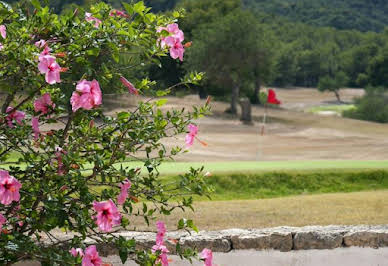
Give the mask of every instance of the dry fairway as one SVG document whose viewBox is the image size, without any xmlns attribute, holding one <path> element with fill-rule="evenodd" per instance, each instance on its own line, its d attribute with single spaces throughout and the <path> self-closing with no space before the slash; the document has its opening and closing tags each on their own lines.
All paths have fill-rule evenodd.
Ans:
<svg viewBox="0 0 388 266">
<path fill-rule="evenodd" d="M 300 160 L 384 160 L 388 158 L 388 124 L 381 124 L 344 118 L 335 116 L 321 116 L 316 114 L 306 113 L 294 106 L 308 107 L 323 105 L 329 100 L 335 100 L 331 94 L 320 94 L 312 89 L 278 90 L 279 96 L 284 102 L 280 109 L 269 109 L 269 122 L 266 126 L 266 134 L 261 137 L 261 118 L 265 109 L 255 105 L 252 109 L 254 125 L 250 126 L 242 124 L 239 120 L 223 113 L 229 104 L 221 102 L 212 102 L 213 115 L 198 120 L 200 139 L 210 144 L 206 147 L 201 146 L 198 142 L 190 148 L 190 152 L 176 158 L 180 161 L 196 161 L 200 162 L 221 161 L 277 161 Z M 168 97 L 168 103 L 164 108 L 168 109 L 172 107 L 176 108 L 187 107 L 189 110 L 191 105 L 204 104 L 196 96 L 192 95 L 182 98 Z M 163 141 L 170 147 L 178 143 L 184 143 L 184 135 L 177 139 L 167 139 Z M 357 95 L 349 89 L 348 94 L 343 97 L 348 100 Z"/>
<path fill-rule="evenodd" d="M 364 192 L 327 194 L 317 195 L 308 195 L 269 199 L 253 200 L 231 201 L 208 201 L 195 203 L 195 213 L 189 211 L 185 213 L 179 211 L 168 217 L 162 217 L 166 221 L 170 229 L 176 229 L 176 222 L 182 217 L 193 220 L 200 230 L 215 230 L 233 228 L 263 228 L 281 226 L 331 225 L 329 224 L 344 225 L 350 225 L 367 224 L 371 225 L 384 224 L 388 224 L 388 190 Z M 151 226 L 153 229 L 153 222 Z"/>
</svg>

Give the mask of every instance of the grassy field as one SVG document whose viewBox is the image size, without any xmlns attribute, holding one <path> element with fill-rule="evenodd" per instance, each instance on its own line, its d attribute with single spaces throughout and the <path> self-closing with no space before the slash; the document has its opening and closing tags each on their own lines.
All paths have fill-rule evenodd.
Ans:
<svg viewBox="0 0 388 266">
<path fill-rule="evenodd" d="M 190 167 L 197 168 L 204 166 L 206 171 L 213 173 L 239 173 L 260 172 L 264 172 L 284 170 L 300 170 L 302 171 L 307 170 L 340 169 L 388 169 L 388 161 L 239 161 L 233 162 L 164 162 L 159 168 L 160 174 L 165 175 L 180 174 L 188 171 Z M 138 162 L 128 162 L 123 164 L 124 167 L 139 167 L 143 165 Z"/>
<path fill-rule="evenodd" d="M 195 212 L 190 211 L 186 212 L 178 211 L 167 217 L 157 217 L 166 221 L 169 229 L 176 229 L 176 223 L 181 218 L 193 219 L 200 230 L 215 230 L 231 228 L 261 228 L 281 226 L 332 225 L 330 224 L 345 225 L 353 225 L 362 224 L 375 225 L 388 223 L 388 190 L 383 190 L 379 191 L 312 195 L 307 195 L 277 198 L 271 199 L 247 200 L 219 201 L 204 201 L 195 203 Z M 132 222 L 141 228 L 145 224 L 138 220 Z"/>
<path fill-rule="evenodd" d="M 213 187 L 214 191 L 212 194 L 212 200 L 245 200 L 269 198 L 284 197 L 295 195 L 301 195 L 348 192 L 366 191 L 388 189 L 388 171 L 384 170 L 314 170 L 305 171 L 287 171 L 245 174 L 217 174 L 208 178 L 208 183 Z M 198 200 L 206 200 L 206 198 L 202 198 Z"/>
</svg>

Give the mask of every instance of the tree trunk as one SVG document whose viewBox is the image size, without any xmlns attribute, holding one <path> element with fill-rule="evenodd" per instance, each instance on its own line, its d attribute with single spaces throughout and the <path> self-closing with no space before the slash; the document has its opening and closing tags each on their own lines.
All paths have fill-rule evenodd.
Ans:
<svg viewBox="0 0 388 266">
<path fill-rule="evenodd" d="M 229 109 L 227 111 L 232 114 L 237 114 L 237 108 L 239 97 L 239 89 L 240 91 L 239 85 L 234 85 L 232 88 L 232 92 L 231 105 Z"/>
<path fill-rule="evenodd" d="M 257 104 L 261 104 L 260 100 L 260 96 L 261 82 L 260 78 L 257 77 L 256 80 L 254 94 L 254 102 L 252 103 Z"/>
<path fill-rule="evenodd" d="M 340 99 L 340 95 L 338 90 L 335 90 L 334 92 L 337 99 L 339 103 L 342 103 L 342 100 Z"/>
<path fill-rule="evenodd" d="M 240 98 L 241 112 L 241 116 L 240 120 L 245 124 L 252 125 L 251 105 L 249 98 L 244 97 L 246 98 Z"/>
</svg>

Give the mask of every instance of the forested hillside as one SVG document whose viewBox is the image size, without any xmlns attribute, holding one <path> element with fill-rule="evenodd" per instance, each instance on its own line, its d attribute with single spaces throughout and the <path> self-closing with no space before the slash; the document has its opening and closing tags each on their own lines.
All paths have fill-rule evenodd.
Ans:
<svg viewBox="0 0 388 266">
<path fill-rule="evenodd" d="M 98 2 L 98 0 L 48 0 L 47 2 L 49 3 L 51 8 L 53 8 L 56 13 L 59 13 L 67 7 L 73 4 L 84 6 L 88 6 L 94 3 Z M 179 0 L 144 0 L 145 5 L 152 8 L 153 12 L 158 12 L 173 9 L 176 4 Z M 104 0 L 102 1 L 110 4 L 115 7 L 119 7 L 122 2 L 137 2 L 139 1 L 123 0 Z M 11 4 L 18 2 L 27 2 L 30 0 L 4 0 L 2 1 Z M 43 3 L 44 1 L 40 1 Z"/>
<path fill-rule="evenodd" d="M 388 24 L 388 1 L 384 0 L 243 0 L 245 5 L 251 8 L 253 7 L 263 12 L 283 16 L 287 18 L 291 21 L 296 21 L 303 22 L 310 25 L 321 26 L 330 26 L 339 29 L 356 29 L 362 31 L 382 31 Z"/>
<path fill-rule="evenodd" d="M 302 22 L 309 25 L 318 26 L 327 26 L 334 27 L 338 29 L 355 29 L 361 31 L 372 31 L 381 32 L 388 24 L 388 1 L 384 0 L 241 0 L 247 9 L 278 16 L 282 16 L 293 22 Z M 166 11 L 174 8 L 177 3 L 183 2 L 183 0 L 144 0 L 145 4 L 153 9 L 154 12 Z M 87 6 L 97 1 L 95 0 L 49 0 L 50 5 L 58 13 L 71 4 L 85 5 Z M 120 6 L 121 2 L 132 2 L 129 0 L 103 0 L 114 6 Z M 11 3 L 17 2 L 19 0 L 3 0 L 4 2 Z M 194 2 L 198 0 L 188 0 Z"/>
</svg>

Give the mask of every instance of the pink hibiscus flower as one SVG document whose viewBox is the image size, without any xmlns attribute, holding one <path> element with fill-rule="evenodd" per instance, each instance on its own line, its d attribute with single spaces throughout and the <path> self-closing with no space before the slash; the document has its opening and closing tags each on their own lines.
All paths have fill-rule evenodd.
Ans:
<svg viewBox="0 0 388 266">
<path fill-rule="evenodd" d="M 34 108 L 35 112 L 42 112 L 42 114 L 46 114 L 49 112 L 50 108 L 53 109 L 55 108 L 55 104 L 52 102 L 51 97 L 49 93 L 45 93 L 44 95 L 36 100 L 35 100 L 34 104 Z"/>
<path fill-rule="evenodd" d="M 154 245 L 152 248 L 152 253 L 155 253 L 159 251 L 161 253 L 156 261 L 156 264 L 161 264 L 163 266 L 168 266 L 169 264 L 168 258 L 167 255 L 169 252 L 169 251 L 165 245 Z"/>
<path fill-rule="evenodd" d="M 167 36 L 164 41 L 170 49 L 170 56 L 174 59 L 180 58 L 180 61 L 183 61 L 183 57 L 185 49 L 184 48 L 180 40 L 179 39 L 172 36 Z"/>
<path fill-rule="evenodd" d="M 61 68 L 57 62 L 55 57 L 50 55 L 47 55 L 40 57 L 40 63 L 38 64 L 38 68 L 41 73 L 45 75 L 45 79 L 48 84 L 52 84 L 59 83 L 61 82 L 60 78 L 60 74 Z"/>
<path fill-rule="evenodd" d="M 83 257 L 84 255 L 84 253 L 82 249 L 80 248 L 72 248 L 69 252 L 75 257 L 79 257 L 77 256 Z"/>
<path fill-rule="evenodd" d="M 94 22 L 94 26 L 95 28 L 99 28 L 99 27 L 102 22 L 101 20 L 95 17 L 93 17 L 91 13 L 86 12 L 85 15 L 85 17 L 86 21 L 90 22 Z"/>
<path fill-rule="evenodd" d="M 6 26 L 4 25 L 0 25 L 0 33 L 3 39 L 5 39 L 7 35 L 6 28 Z"/>
<path fill-rule="evenodd" d="M 155 264 L 159 264 L 159 263 L 163 266 L 168 266 L 169 264 L 167 254 L 169 251 L 165 245 L 164 244 L 164 237 L 166 233 L 166 228 L 164 222 L 160 221 L 159 220 L 156 224 L 158 232 L 157 231 L 156 239 L 156 243 L 157 244 L 152 247 L 152 252 L 155 253 L 159 251 L 161 253 L 160 254 Z"/>
<path fill-rule="evenodd" d="M 163 30 L 167 30 L 170 34 L 170 36 L 166 37 L 160 37 L 159 40 L 160 45 L 163 49 L 166 46 L 168 46 L 170 50 L 170 55 L 173 59 L 177 59 L 178 57 L 182 62 L 185 49 L 182 43 L 184 40 L 184 34 L 182 30 L 180 30 L 178 24 L 174 23 L 172 24 L 167 25 L 167 27 L 159 27 L 156 32 L 160 32 Z"/>
<path fill-rule="evenodd" d="M 38 48 L 44 48 L 46 46 L 47 42 L 44 40 L 42 39 L 36 42 L 35 43 L 34 45 Z"/>
<path fill-rule="evenodd" d="M 128 196 L 128 191 L 130 188 L 132 184 L 131 183 L 127 178 L 121 185 L 120 183 L 120 190 L 121 190 L 117 200 L 118 204 L 124 204 Z"/>
<path fill-rule="evenodd" d="M 213 255 L 211 250 L 206 248 L 201 252 L 201 257 L 204 261 L 204 266 L 211 266 L 213 265 L 212 261 L 213 259 Z"/>
<path fill-rule="evenodd" d="M 164 241 L 164 239 L 166 232 L 166 228 L 164 222 L 160 221 L 159 220 L 156 224 L 158 231 L 156 237 L 156 245 L 163 245 Z"/>
<path fill-rule="evenodd" d="M 40 133 L 39 124 L 39 118 L 37 117 L 33 117 L 31 121 L 31 125 L 34 133 L 34 138 L 36 142 L 39 138 Z"/>
<path fill-rule="evenodd" d="M 40 62 L 43 61 L 44 57 L 48 55 L 50 55 L 51 49 L 52 48 L 50 48 L 46 45 L 43 50 L 40 54 L 39 56 L 39 60 Z"/>
<path fill-rule="evenodd" d="M 0 230 L 2 230 L 3 225 L 7 222 L 6 218 L 1 214 L 0 215 Z"/>
<path fill-rule="evenodd" d="M 102 261 L 101 258 L 100 258 L 95 245 L 93 245 L 86 248 L 82 261 L 82 266 L 100 266 L 102 265 Z"/>
<path fill-rule="evenodd" d="M 180 30 L 178 24 L 174 23 L 173 24 L 169 24 L 167 27 L 167 31 L 171 34 L 173 35 L 171 36 L 175 38 L 180 42 L 184 41 L 184 34 L 182 30 Z"/>
<path fill-rule="evenodd" d="M 93 206 L 97 213 L 97 215 L 93 217 L 96 221 L 96 223 L 100 229 L 101 230 L 105 232 L 107 232 L 111 231 L 113 226 L 118 225 L 121 223 L 121 215 L 118 210 L 116 206 L 111 199 L 108 201 L 98 202 L 94 201 Z"/>
<path fill-rule="evenodd" d="M 109 16 L 113 17 L 114 16 L 123 17 L 125 18 L 129 16 L 123 11 L 117 10 L 116 9 L 111 11 L 110 10 Z"/>
<path fill-rule="evenodd" d="M 120 80 L 124 86 L 128 88 L 129 92 L 132 94 L 138 95 L 139 94 L 138 90 L 134 87 L 134 85 L 125 78 L 124 77 L 120 77 Z"/>
<path fill-rule="evenodd" d="M 13 201 L 17 202 L 21 199 L 20 198 L 19 190 L 22 186 L 20 182 L 12 176 L 10 176 L 8 171 L 2 170 L 0 170 L 0 202 L 4 205 L 8 205 L 12 203 Z"/>
<path fill-rule="evenodd" d="M 70 100 L 72 107 L 73 112 L 74 112 L 81 108 L 88 110 L 90 110 L 95 107 L 102 104 L 102 93 L 98 82 L 95 80 L 91 81 L 83 80 L 77 84 L 75 93 L 74 91 Z"/>
<path fill-rule="evenodd" d="M 185 140 L 186 144 L 187 148 L 188 147 L 192 146 L 195 138 L 198 133 L 198 128 L 197 126 L 193 124 L 189 124 L 188 126 L 189 132 L 186 136 Z"/>
<path fill-rule="evenodd" d="M 13 107 L 9 107 L 6 109 L 6 113 L 8 113 L 7 117 L 6 118 L 7 123 L 10 128 L 13 128 L 14 126 L 13 121 L 20 125 L 22 124 L 22 121 L 25 117 L 25 113 L 20 111 L 14 111 Z"/>
</svg>

